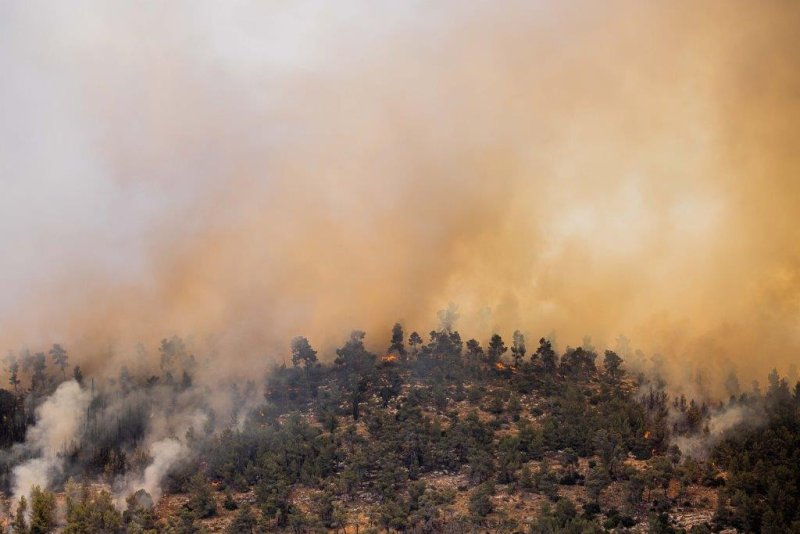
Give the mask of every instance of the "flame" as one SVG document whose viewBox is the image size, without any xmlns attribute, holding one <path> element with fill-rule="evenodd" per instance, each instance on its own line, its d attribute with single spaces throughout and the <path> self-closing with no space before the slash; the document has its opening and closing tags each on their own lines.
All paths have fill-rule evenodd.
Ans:
<svg viewBox="0 0 800 534">
<path fill-rule="evenodd" d="M 495 369 L 499 371 L 503 371 L 507 368 L 505 364 L 501 362 L 497 362 L 495 365 Z"/>
<path fill-rule="evenodd" d="M 397 361 L 397 356 L 393 354 L 388 354 L 386 355 L 381 357 L 381 361 L 387 363 L 392 363 Z"/>
<path fill-rule="evenodd" d="M 645 431 L 644 435 L 644 439 L 649 439 L 651 435 L 651 432 L 649 431 Z"/>
</svg>

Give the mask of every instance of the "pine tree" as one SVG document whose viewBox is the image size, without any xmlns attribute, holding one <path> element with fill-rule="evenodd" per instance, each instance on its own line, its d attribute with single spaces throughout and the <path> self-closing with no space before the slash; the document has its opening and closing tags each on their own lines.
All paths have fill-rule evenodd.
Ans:
<svg viewBox="0 0 800 534">
<path fill-rule="evenodd" d="M 19 378 L 19 364 L 17 360 L 13 359 L 9 365 L 8 369 L 9 375 L 9 382 L 13 387 L 15 395 L 18 393 L 18 387 L 21 382 Z"/>
<path fill-rule="evenodd" d="M 299 336 L 292 339 L 291 344 L 292 362 L 294 367 L 298 367 L 302 364 L 307 380 L 308 380 L 311 368 L 317 363 L 317 352 L 313 349 L 306 337 Z"/>
<path fill-rule="evenodd" d="M 388 351 L 391 354 L 396 354 L 403 362 L 406 358 L 406 350 L 404 342 L 404 333 L 402 325 L 396 322 L 392 329 L 391 342 Z"/>
<path fill-rule="evenodd" d="M 421 337 L 418 332 L 415 331 L 410 334 L 409 339 L 409 344 L 412 350 L 412 356 L 416 358 L 418 353 L 418 347 L 422 345 L 423 341 Z"/>
<path fill-rule="evenodd" d="M 544 370 L 548 373 L 555 373 L 557 366 L 557 361 L 556 354 L 552 347 L 552 343 L 548 340 L 544 338 L 540 338 L 540 344 L 532 358 L 533 361 L 538 357 Z"/>
<path fill-rule="evenodd" d="M 504 343 L 501 336 L 497 334 L 494 334 L 491 339 L 488 346 L 486 356 L 487 354 L 487 363 L 492 368 L 499 363 L 502 356 L 507 350 L 507 348 Z"/>
<path fill-rule="evenodd" d="M 66 374 L 65 370 L 68 364 L 68 355 L 66 350 L 59 344 L 54 344 L 49 352 L 54 364 L 62 370 L 62 376 L 65 381 L 66 379 Z"/>
<path fill-rule="evenodd" d="M 29 530 L 30 534 L 45 534 L 51 532 L 55 526 L 55 519 L 56 503 L 54 494 L 42 489 L 38 486 L 34 486 L 31 491 L 31 517 Z"/>
<path fill-rule="evenodd" d="M 519 330 L 515 330 L 513 334 L 511 350 L 515 368 L 516 367 L 519 367 L 525 356 L 526 352 L 525 337 Z"/>
<path fill-rule="evenodd" d="M 27 501 L 25 496 L 21 496 L 18 503 L 14 519 L 11 524 L 12 530 L 14 534 L 28 534 L 29 532 L 28 525 L 26 520 L 27 512 Z"/>
<path fill-rule="evenodd" d="M 258 524 L 256 516 L 254 515 L 250 506 L 246 505 L 238 512 L 226 530 L 230 534 L 251 534 L 257 532 Z"/>
</svg>

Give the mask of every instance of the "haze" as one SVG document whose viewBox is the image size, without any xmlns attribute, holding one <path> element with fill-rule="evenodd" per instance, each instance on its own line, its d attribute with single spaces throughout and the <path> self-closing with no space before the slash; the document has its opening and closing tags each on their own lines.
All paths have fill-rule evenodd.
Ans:
<svg viewBox="0 0 800 534">
<path fill-rule="evenodd" d="M 64 343 L 77 360 L 99 369 L 110 359 L 132 357 L 138 340 L 150 346 L 173 333 L 204 341 L 218 369 L 236 374 L 256 362 L 284 360 L 292 336 L 306 334 L 323 352 L 343 342 L 351 328 L 365 329 L 371 344 L 384 348 L 394 321 L 426 333 L 449 302 L 458 305 L 458 330 L 479 338 L 520 329 L 534 339 L 552 332 L 563 347 L 591 334 L 594 345 L 613 347 L 621 333 L 648 354 L 662 353 L 677 377 L 710 366 L 755 378 L 798 361 L 800 290 L 800 4 L 778 1 L 692 2 L 363 2 L 3 2 L 0 6 L 0 280 L 0 348 Z"/>
</svg>

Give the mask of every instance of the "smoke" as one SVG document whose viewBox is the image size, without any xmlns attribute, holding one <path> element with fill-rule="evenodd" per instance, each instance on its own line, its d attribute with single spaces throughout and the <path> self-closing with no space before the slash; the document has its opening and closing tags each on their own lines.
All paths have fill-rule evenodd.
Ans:
<svg viewBox="0 0 800 534">
<path fill-rule="evenodd" d="M 180 460 L 185 458 L 188 453 L 187 447 L 177 439 L 167 438 L 154 442 L 149 448 L 149 453 L 152 457 L 152 461 L 145 469 L 141 477 L 127 480 L 117 498 L 117 505 L 120 509 L 124 508 L 126 497 L 141 489 L 145 490 L 152 498 L 153 502 L 157 502 L 160 498 L 162 493 L 162 482 L 172 467 Z"/>
<path fill-rule="evenodd" d="M 13 468 L 13 496 L 16 501 L 21 496 L 28 496 L 33 486 L 37 485 L 44 489 L 48 488 L 55 474 L 59 474 L 63 468 L 66 454 L 74 447 L 90 401 L 90 395 L 73 380 L 62 383 L 54 393 L 36 409 L 36 424 L 27 431 L 25 443 L 20 446 L 25 452 L 34 456 Z"/>
<path fill-rule="evenodd" d="M 717 443 L 731 431 L 742 430 L 746 424 L 749 428 L 755 428 L 764 422 L 765 418 L 762 405 L 756 406 L 729 404 L 709 417 L 704 430 L 701 434 L 673 436 L 673 443 L 678 446 L 683 455 L 700 460 L 706 460 L 713 447 Z"/>
<path fill-rule="evenodd" d="M 533 339 L 555 330 L 562 341 L 576 346 L 586 333 L 602 348 L 624 333 L 635 348 L 664 355 L 672 382 L 686 381 L 688 372 L 724 377 L 735 367 L 744 381 L 788 363 L 799 348 L 800 208 L 800 112 L 797 33 L 800 4 L 734 1 L 652 3 L 630 2 L 410 2 L 191 2 L 124 4 L 86 0 L 70 7 L 37 1 L 0 5 L 0 101 L 4 119 L 0 124 L 0 248 L 5 251 L 0 271 L 6 290 L 0 298 L 0 342 L 4 347 L 62 342 L 92 371 L 134 359 L 137 340 L 150 345 L 171 334 L 194 335 L 214 379 L 245 373 L 268 358 L 281 362 L 293 335 L 306 334 L 325 354 L 353 328 L 365 329 L 370 343 L 384 345 L 395 320 L 425 332 L 450 301 L 458 304 L 458 328 L 471 337 L 521 330 Z"/>
<path fill-rule="evenodd" d="M 136 387 L 126 392 L 119 391 L 116 384 L 101 391 L 100 395 L 105 405 L 93 428 L 94 434 L 93 438 L 96 442 L 122 445 L 122 451 L 130 459 L 125 474 L 109 480 L 117 507 L 124 510 L 127 497 L 141 489 L 145 490 L 156 503 L 163 493 L 163 481 L 169 472 L 179 467 L 180 461 L 190 460 L 192 440 L 204 435 L 210 436 L 214 431 L 224 427 L 225 420 L 218 426 L 213 414 L 231 411 L 230 403 L 219 390 L 211 390 L 203 386 L 195 386 L 180 390 L 170 385 L 158 385 L 147 387 Z M 115 433 L 120 426 L 137 427 L 143 427 L 141 440 L 130 437 L 126 439 Z"/>
</svg>

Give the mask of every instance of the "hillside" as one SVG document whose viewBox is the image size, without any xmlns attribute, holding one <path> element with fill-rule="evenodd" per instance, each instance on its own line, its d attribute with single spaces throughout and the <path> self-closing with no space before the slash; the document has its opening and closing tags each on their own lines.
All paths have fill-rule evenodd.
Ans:
<svg viewBox="0 0 800 534">
<path fill-rule="evenodd" d="M 326 365 L 304 337 L 292 341 L 292 363 L 270 369 L 262 390 L 251 381 L 229 386 L 231 416 L 216 412 L 207 403 L 213 390 L 193 383 L 191 369 L 198 364 L 179 339 L 162 342 L 163 375 L 137 378 L 124 369 L 118 380 L 72 388 L 89 397 L 86 420 L 58 458 L 62 475 L 52 476 L 43 491 L 34 486 L 29 500 L 33 509 L 28 527 L 43 521 L 36 533 L 62 529 L 66 532 L 375 532 L 680 532 L 739 531 L 784 532 L 797 527 L 800 384 L 791 392 L 786 381 L 772 373 L 767 391 L 736 392 L 725 403 L 670 395 L 669 385 L 653 370 L 631 371 L 613 350 L 600 356 L 590 347 L 568 348 L 560 355 L 545 338 L 529 354 L 523 336 L 516 331 L 509 348 L 498 334 L 483 348 L 475 339 L 463 343 L 458 332 L 445 328 L 431 333 L 427 344 L 414 332 L 407 341 L 401 326 L 396 324 L 388 351 L 380 356 L 366 350 L 363 332 L 355 332 Z M 168 438 L 153 444 L 154 432 L 181 411 L 192 413 L 188 427 L 170 426 Z M 8 489 L 20 468 L 7 456 L 4 479 Z M 36 400 L 36 389 L 19 395 L 19 407 Z M 66 389 L 60 388 L 40 403 L 46 407 Z M 164 443 L 176 449 L 165 455 Z"/>
</svg>

